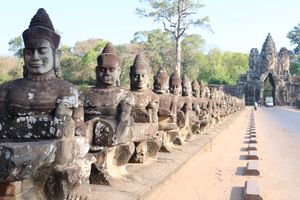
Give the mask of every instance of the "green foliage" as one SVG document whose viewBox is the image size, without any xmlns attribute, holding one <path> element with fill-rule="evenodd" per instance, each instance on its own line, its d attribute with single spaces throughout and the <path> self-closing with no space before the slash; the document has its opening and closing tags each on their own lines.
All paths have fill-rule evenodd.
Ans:
<svg viewBox="0 0 300 200">
<path fill-rule="evenodd" d="M 294 53 L 296 54 L 300 53 L 300 22 L 297 26 L 293 26 L 295 27 L 289 32 L 288 31 L 287 38 L 290 39 L 292 44 L 296 45 L 296 47 L 294 49 Z"/>
<path fill-rule="evenodd" d="M 157 29 L 155 30 L 148 31 L 144 31 L 136 32 L 134 35 L 134 39 L 130 42 L 133 44 L 137 44 L 141 46 L 144 54 L 146 58 L 149 62 L 149 64 L 154 72 L 156 72 L 160 66 L 164 66 L 165 68 L 170 69 L 174 68 L 175 64 L 175 59 L 174 61 L 175 53 L 175 52 L 173 48 L 174 42 L 174 40 L 171 35 L 167 32 L 162 32 L 161 30 Z"/>
<path fill-rule="evenodd" d="M 91 39 L 85 41 L 77 42 L 73 49 L 65 45 L 61 49 L 62 53 L 61 62 L 63 78 L 70 81 L 75 84 L 80 85 L 95 85 L 95 68 L 97 64 L 97 56 L 100 54 L 107 43 L 107 41 L 100 39 Z"/>
<path fill-rule="evenodd" d="M 143 17 L 148 17 L 153 18 L 154 21 L 162 23 L 164 30 L 172 35 L 175 41 L 173 47 L 176 54 L 176 66 L 175 66 L 179 73 L 181 69 L 181 42 L 184 34 L 186 30 L 193 26 L 197 26 L 202 28 L 206 28 L 210 30 L 209 19 L 207 16 L 200 18 L 196 18 L 194 17 L 198 12 L 199 9 L 205 6 L 205 5 L 193 0 L 141 0 L 144 4 L 144 8 L 137 8 L 136 10 L 137 14 Z"/>
<path fill-rule="evenodd" d="M 23 51 L 24 45 L 23 40 L 21 36 L 17 36 L 19 37 L 16 37 L 10 40 L 8 44 L 9 44 L 9 51 L 13 52 L 15 56 L 19 58 L 23 58 Z"/>
<path fill-rule="evenodd" d="M 272 92 L 273 88 L 271 82 L 270 83 L 270 78 L 269 77 L 265 80 L 264 85 L 264 94 L 263 92 L 265 98 L 267 96 L 272 96 Z"/>
<path fill-rule="evenodd" d="M 300 76 L 300 62 L 296 61 L 292 61 L 291 63 L 290 61 L 290 72 L 293 76 L 294 75 Z"/>
<path fill-rule="evenodd" d="M 22 63 L 19 58 L 13 57 L 4 57 L 0 56 L 0 83 L 1 83 L 12 80 L 22 77 L 23 70 Z"/>
</svg>

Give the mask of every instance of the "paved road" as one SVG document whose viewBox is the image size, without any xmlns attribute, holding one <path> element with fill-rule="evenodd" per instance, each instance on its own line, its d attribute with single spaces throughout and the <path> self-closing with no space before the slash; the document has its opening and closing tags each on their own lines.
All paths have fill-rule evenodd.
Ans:
<svg viewBox="0 0 300 200">
<path fill-rule="evenodd" d="M 262 174 L 259 180 L 265 199 L 284 200 L 284 199 L 295 200 L 300 199 L 299 192 L 300 194 L 300 116 L 300 112 L 289 109 L 278 107 L 261 107 L 254 113 L 257 130 L 258 150 L 258 154 L 260 158 L 258 162 L 261 169 Z"/>
<path fill-rule="evenodd" d="M 246 150 L 248 145 L 247 140 L 246 129 L 251 111 L 253 107 L 247 107 L 235 121 L 225 130 L 213 140 L 211 147 L 209 146 L 198 153 L 187 163 L 168 181 L 159 188 L 149 199 L 152 200 L 159 200 L 168 199 L 179 200 L 183 199 L 188 200 L 243 200 L 243 189 L 245 181 L 250 179 L 258 181 L 261 189 L 263 198 L 269 200 L 300 200 L 300 112 L 285 108 L 275 107 L 270 108 L 260 107 L 254 114 L 257 133 L 257 144 L 259 160 L 257 162 L 262 175 L 253 177 L 249 176 L 243 176 L 243 172 L 248 161 L 245 159 L 247 154 Z"/>
<path fill-rule="evenodd" d="M 280 131 L 282 130 L 286 132 L 288 134 L 298 134 L 299 138 L 297 139 L 300 139 L 300 111 L 284 108 L 286 107 L 260 107 L 258 108 L 262 111 L 261 112 L 257 112 L 259 117 L 263 118 L 263 120 L 267 123 L 275 124 L 280 127 Z M 271 126 L 272 130 L 274 129 Z M 276 131 L 278 130 L 273 130 Z"/>
</svg>

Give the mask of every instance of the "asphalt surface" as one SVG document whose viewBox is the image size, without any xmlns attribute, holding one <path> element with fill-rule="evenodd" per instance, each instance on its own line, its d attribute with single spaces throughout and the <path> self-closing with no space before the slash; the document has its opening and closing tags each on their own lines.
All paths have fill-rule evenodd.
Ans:
<svg viewBox="0 0 300 200">
<path fill-rule="evenodd" d="M 261 186 L 263 193 L 264 199 L 275 199 L 286 200 L 284 199 L 295 200 L 300 199 L 299 195 L 300 189 L 300 172 L 299 174 L 300 166 L 300 112 L 286 107 L 260 107 L 254 113 L 257 133 L 258 149 L 257 151 L 260 159 L 258 162 L 261 170 L 261 176 L 257 178 L 261 184 Z"/>
</svg>

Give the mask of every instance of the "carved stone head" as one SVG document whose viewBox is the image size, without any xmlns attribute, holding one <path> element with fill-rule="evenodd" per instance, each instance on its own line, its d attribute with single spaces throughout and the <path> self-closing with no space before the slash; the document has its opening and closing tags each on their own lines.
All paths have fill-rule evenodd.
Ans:
<svg viewBox="0 0 300 200">
<path fill-rule="evenodd" d="M 169 81 L 169 87 L 170 93 L 174 94 L 175 95 L 181 95 L 181 80 L 179 76 L 179 74 L 177 70 L 175 70 L 172 74 Z"/>
<path fill-rule="evenodd" d="M 44 9 L 40 8 L 31 20 L 29 28 L 25 30 L 22 34 L 25 46 L 24 51 L 24 64 L 25 62 L 24 71 L 24 76 L 27 77 L 27 76 L 31 77 L 38 76 L 42 75 L 57 76 L 59 71 L 59 63 L 60 51 L 57 50 L 60 40 L 60 36 L 55 32 L 51 21 L 48 15 Z"/>
<path fill-rule="evenodd" d="M 119 79 L 121 71 L 120 66 L 120 62 L 115 49 L 112 43 L 108 43 L 105 47 L 102 52 L 98 57 L 97 60 L 96 73 L 96 77 L 97 81 L 96 86 L 100 88 L 108 88 L 117 86 L 121 85 Z"/>
<path fill-rule="evenodd" d="M 131 90 L 134 91 L 138 91 L 146 89 L 149 89 L 149 71 L 150 71 L 143 59 L 143 58 L 142 54 L 138 54 L 135 58 L 133 65 L 130 68 L 130 82 Z"/>
<path fill-rule="evenodd" d="M 161 66 L 154 77 L 154 92 L 159 94 L 163 94 L 168 92 L 169 88 L 169 77 L 166 70 L 162 67 Z"/>
<path fill-rule="evenodd" d="M 207 92 L 207 90 L 204 82 L 201 80 L 200 83 L 200 97 L 203 98 L 209 97 L 210 96 L 206 94 Z"/>
<path fill-rule="evenodd" d="M 191 82 L 186 74 L 185 74 L 182 79 L 182 96 L 190 96 L 192 91 L 191 86 Z"/>
<path fill-rule="evenodd" d="M 200 95 L 200 85 L 199 85 L 197 80 L 193 80 L 192 83 L 192 95 L 195 97 L 199 97 Z"/>
</svg>

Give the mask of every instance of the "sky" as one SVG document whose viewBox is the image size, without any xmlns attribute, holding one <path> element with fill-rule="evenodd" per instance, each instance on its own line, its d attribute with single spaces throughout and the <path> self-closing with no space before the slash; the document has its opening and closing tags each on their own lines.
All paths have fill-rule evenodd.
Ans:
<svg viewBox="0 0 300 200">
<path fill-rule="evenodd" d="M 143 3 L 138 0 L 25 0 L 7 0 L 0 3 L 0 55 L 11 55 L 12 53 L 8 51 L 8 44 L 9 40 L 21 35 L 24 30 L 28 28 L 31 19 L 38 9 L 41 7 L 45 8 L 51 19 L 55 29 L 61 34 L 61 44 L 65 44 L 69 46 L 74 46 L 77 41 L 81 41 L 93 38 L 99 38 L 111 41 L 114 44 L 121 44 L 130 43 L 134 36 L 135 31 L 150 30 L 158 28 L 162 28 L 161 24 L 152 21 L 152 19 L 142 18 L 134 13 L 137 7 L 143 7 Z M 290 41 L 286 36 L 288 32 L 300 23 L 300 0 L 200 0 L 206 6 L 200 9 L 195 17 L 201 18 L 205 16 L 209 16 L 213 33 L 197 28 L 192 28 L 187 30 L 186 34 L 199 34 L 205 39 L 206 43 L 205 49 L 218 48 L 224 51 L 240 52 L 249 53 L 252 47 L 260 50 L 265 39 L 270 32 L 278 50 L 282 47 L 286 47 L 291 50 L 295 46 L 291 46 Z"/>
</svg>

